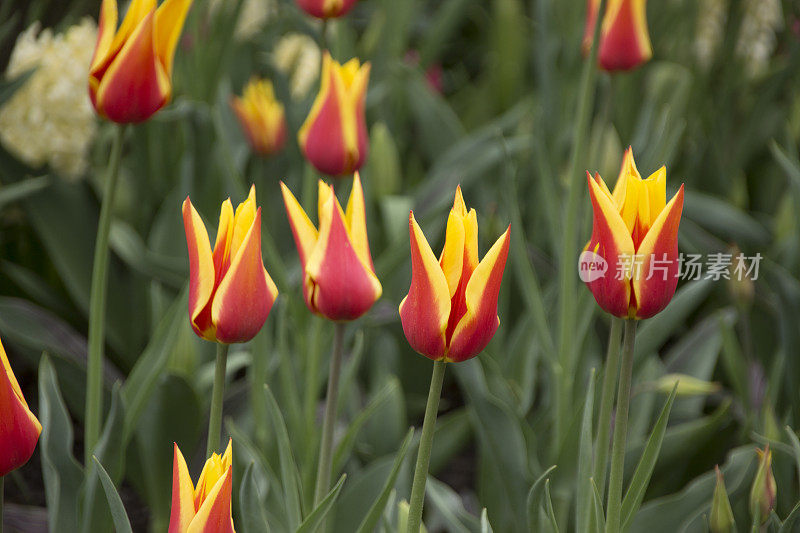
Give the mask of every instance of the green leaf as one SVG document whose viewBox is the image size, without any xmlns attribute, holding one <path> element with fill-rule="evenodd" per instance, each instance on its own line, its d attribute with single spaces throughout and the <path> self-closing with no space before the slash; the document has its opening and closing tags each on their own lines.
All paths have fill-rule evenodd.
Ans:
<svg viewBox="0 0 800 533">
<path fill-rule="evenodd" d="M 341 490 L 347 475 L 343 474 L 335 485 L 317 507 L 313 510 L 296 531 L 296 533 L 311 533 L 316 531 L 321 525 L 332 508 Z"/>
<path fill-rule="evenodd" d="M 43 429 L 41 434 L 39 446 L 41 454 L 48 522 L 50 524 L 57 524 L 63 531 L 79 531 L 79 519 L 78 515 L 80 488 L 83 477 L 83 469 L 72 455 L 73 437 L 72 423 L 60 393 L 57 378 L 48 356 L 43 353 L 39 367 L 39 416 Z"/>
<path fill-rule="evenodd" d="M 593 499 L 592 511 L 593 509 L 593 518 L 592 523 L 595 533 L 603 533 L 605 530 L 605 517 L 603 503 L 597 486 L 593 478 L 589 480 L 590 481 Z"/>
<path fill-rule="evenodd" d="M 777 533 L 790 533 L 797 530 L 795 525 L 800 519 L 800 503 L 798 503 L 792 510 L 783 522 L 780 527 Z"/>
<path fill-rule="evenodd" d="M 334 451 L 332 472 L 335 473 L 339 472 L 354 446 L 355 440 L 364 425 L 391 396 L 391 395 L 399 386 L 399 382 L 396 378 L 387 382 L 374 396 L 352 421 L 348 425 L 346 433 Z"/>
<path fill-rule="evenodd" d="M 47 176 L 32 178 L 27 178 L 15 183 L 13 183 L 0 187 L 0 212 L 7 205 L 24 198 L 37 193 L 47 187 L 51 184 L 51 177 Z"/>
<path fill-rule="evenodd" d="M 28 80 L 32 76 L 36 69 L 32 68 L 24 72 L 12 79 L 0 81 L 0 107 L 2 107 L 6 102 L 12 98 L 16 91 L 20 89 Z"/>
<path fill-rule="evenodd" d="M 546 515 L 549 521 L 550 526 L 553 533 L 558 533 L 559 529 L 553 506 L 551 497 L 550 492 L 550 481 L 549 479 L 545 481 L 544 492 Z"/>
<path fill-rule="evenodd" d="M 113 482 L 104 468 L 96 456 L 92 456 L 95 464 L 96 471 L 102 483 L 114 523 L 116 533 L 132 533 L 132 529 L 123 504 Z"/>
<path fill-rule="evenodd" d="M 658 418 L 645 447 L 633 475 L 622 503 L 621 515 L 623 526 L 623 531 L 627 530 L 643 499 L 657 460 L 666 430 L 670 412 L 677 393 L 678 384 L 675 384 Z"/>
<path fill-rule="evenodd" d="M 536 531 L 541 520 L 540 511 L 540 502 L 543 492 L 545 481 L 549 480 L 549 476 L 557 467 L 557 465 L 552 465 L 543 472 L 536 480 L 531 487 L 528 493 L 526 506 L 527 510 L 528 527 L 529 531 Z"/>
<path fill-rule="evenodd" d="M 242 478 L 239 494 L 239 499 L 240 519 L 237 527 L 244 533 L 262 533 L 271 531 L 264 510 L 264 506 L 255 476 L 255 463 L 251 462 L 247 467 Z"/>
<path fill-rule="evenodd" d="M 799 478 L 800 480 L 800 441 L 794 431 L 789 425 L 785 426 L 785 430 L 789 437 L 791 444 L 794 457 Z"/>
<path fill-rule="evenodd" d="M 439 519 L 443 522 L 444 530 L 453 533 L 470 533 L 478 530 L 480 526 L 476 517 L 468 512 L 463 505 L 462 498 L 453 490 L 447 485 L 434 478 L 429 476 L 426 485 L 426 495 L 430 502 L 432 510 L 435 511 Z"/>
<path fill-rule="evenodd" d="M 293 457 L 292 446 L 284 420 L 279 407 L 269 386 L 264 385 L 267 401 L 267 407 L 272 419 L 278 445 L 281 475 L 285 503 L 290 529 L 294 530 L 301 523 L 302 511 L 300 495 L 300 478 L 296 463 Z"/>
<path fill-rule="evenodd" d="M 488 517 L 487 509 L 483 508 L 481 515 L 481 533 L 493 533 L 493 530 L 489 522 Z"/>
<path fill-rule="evenodd" d="M 153 393 L 154 388 L 162 377 L 171 353 L 179 336 L 178 332 L 181 327 L 188 327 L 186 309 L 188 298 L 188 289 L 185 290 L 176 298 L 162 319 L 152 336 L 150 341 L 133 368 L 123 386 L 122 394 L 126 405 L 124 432 L 124 443 L 128 442 L 135 427 Z"/>
<path fill-rule="evenodd" d="M 594 406 L 595 386 L 595 369 L 593 368 L 590 374 L 584 405 L 580 436 L 577 478 L 576 482 L 577 486 L 576 517 L 577 531 L 588 531 L 591 517 L 591 486 L 587 481 L 591 478 L 593 470 L 593 453 L 592 446 Z"/>
<path fill-rule="evenodd" d="M 383 513 L 392 491 L 414 435 L 414 428 L 410 428 L 397 453 L 391 470 L 381 491 L 378 497 L 373 503 L 360 525 L 358 529 L 357 533 L 372 533 Z"/>
</svg>

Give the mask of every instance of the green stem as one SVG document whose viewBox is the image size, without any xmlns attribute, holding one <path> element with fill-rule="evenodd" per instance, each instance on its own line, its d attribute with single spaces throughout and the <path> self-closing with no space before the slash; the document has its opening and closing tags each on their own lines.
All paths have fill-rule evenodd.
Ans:
<svg viewBox="0 0 800 533">
<path fill-rule="evenodd" d="M 623 483 L 629 407 L 633 366 L 636 323 L 635 319 L 626 319 L 618 390 L 617 407 L 615 417 L 608 499 L 608 505 L 606 527 L 606 533 L 620 533 L 622 489 Z"/>
<path fill-rule="evenodd" d="M 118 125 L 112 146 L 107 173 L 105 179 L 105 190 L 102 200 L 94 253 L 89 311 L 87 371 L 84 444 L 84 465 L 92 464 L 91 458 L 100 434 L 100 422 L 103 402 L 102 389 L 105 314 L 109 257 L 109 238 L 111 217 L 118 180 L 125 126 Z"/>
<path fill-rule="evenodd" d="M 224 394 L 227 358 L 229 346 L 228 344 L 218 343 L 216 356 L 215 373 L 210 411 L 206 458 L 210 457 L 213 453 L 219 449 Z"/>
<path fill-rule="evenodd" d="M 425 490 L 435 427 L 446 364 L 444 361 L 435 361 L 433 369 L 430 387 L 419 445 L 412 487 L 408 519 L 408 533 L 419 533 L 421 527 Z"/>
<path fill-rule="evenodd" d="M 606 1 L 601 0 L 598 9 L 591 52 L 583 67 L 574 131 L 573 149 L 567 178 L 568 188 L 559 279 L 560 283 L 559 344 L 560 349 L 559 358 L 563 371 L 558 394 L 558 413 L 555 421 L 557 430 L 557 442 L 561 442 L 561 432 L 565 427 L 560 423 L 570 419 L 573 372 L 572 340 L 574 335 L 576 290 L 577 234 L 576 234 L 581 194 L 585 183 L 582 175 L 576 175 L 584 159 L 589 125 L 594 99 L 600 24 Z"/>
<path fill-rule="evenodd" d="M 605 492 L 605 484 L 607 472 L 607 461 L 609 449 L 609 436 L 612 424 L 611 415 L 614 399 L 614 387 L 617 381 L 620 352 L 620 344 L 623 319 L 613 318 L 609 335 L 608 348 L 604 370 L 597 436 L 595 447 L 594 479 L 597 485 L 601 500 Z"/>
<path fill-rule="evenodd" d="M 329 489 L 331 475 L 333 435 L 337 408 L 338 392 L 343 350 L 345 328 L 346 324 L 342 321 L 335 324 L 335 330 L 333 352 L 331 357 L 321 442 L 314 501 L 315 507 L 323 500 Z"/>
</svg>

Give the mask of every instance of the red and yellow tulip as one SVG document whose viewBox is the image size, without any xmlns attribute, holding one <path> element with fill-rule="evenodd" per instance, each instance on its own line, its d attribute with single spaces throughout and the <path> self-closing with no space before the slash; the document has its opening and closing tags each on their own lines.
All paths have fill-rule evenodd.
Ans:
<svg viewBox="0 0 800 533">
<path fill-rule="evenodd" d="M 334 321 L 354 320 L 367 312 L 382 294 L 382 287 L 375 274 L 368 243 L 364 199 L 360 179 L 356 172 L 346 212 L 342 210 L 331 186 L 320 180 L 318 188 L 318 206 L 319 230 L 315 227 L 288 187 L 281 183 L 284 202 L 303 270 L 303 293 L 306 304 L 311 311 Z"/>
<path fill-rule="evenodd" d="M 262 327 L 278 294 L 276 286 L 264 267 L 261 252 L 261 209 L 256 207 L 255 187 L 251 186 L 248 198 L 238 206 L 234 214 L 230 198 L 222 204 L 215 246 L 212 252 L 209 238 L 201 218 L 187 196 L 182 209 L 190 263 L 189 311 L 192 328 L 201 338 L 222 343 L 246 342 L 254 337 Z"/>
<path fill-rule="evenodd" d="M 42 427 L 38 420 L 30 410 L 23 396 L 22 392 L 13 372 L 1 342 L 0 343 L 0 396 L 0 477 L 22 466 L 29 460 L 35 449 Z"/>
<path fill-rule="evenodd" d="M 606 274 L 586 282 L 600 307 L 615 316 L 630 318 L 650 318 L 665 308 L 675 292 L 679 273 L 678 232 L 683 204 L 684 193 L 682 185 L 671 201 L 666 202 L 666 170 L 663 166 L 646 179 L 642 179 L 636 167 L 631 147 L 625 153 L 619 178 L 612 194 L 598 173 L 593 177 L 587 173 L 590 195 L 594 213 L 592 236 L 584 251 L 599 255 L 607 264 Z"/>
<path fill-rule="evenodd" d="M 238 118 L 252 149 L 257 153 L 263 155 L 269 155 L 281 150 L 285 143 L 287 130 L 284 107 L 275 97 L 273 86 L 270 81 L 253 78 L 247 84 L 242 97 L 234 96 L 231 100 L 231 105 Z"/>
<path fill-rule="evenodd" d="M 324 54 L 320 90 L 305 121 L 298 134 L 299 144 L 305 156 L 320 172 L 332 176 L 351 174 L 361 168 L 367 156 L 369 142 L 365 119 L 365 100 L 369 79 L 370 63 L 361 64 L 355 57 L 342 66 L 331 57 L 327 50 Z"/>
<path fill-rule="evenodd" d="M 598 53 L 599 65 L 605 70 L 609 71 L 633 69 L 646 62 L 652 57 L 652 48 L 648 31 L 646 15 L 646 0 L 608 0 L 604 16 L 601 24 L 600 47 Z M 594 29 L 598 14 L 600 0 L 588 0 L 587 15 L 583 43 L 584 52 L 588 52 L 591 47 Z"/>
<path fill-rule="evenodd" d="M 357 0 L 297 0 L 298 6 L 311 16 L 324 19 L 340 17 L 346 14 L 355 4 Z"/>
<path fill-rule="evenodd" d="M 398 307 L 405 336 L 414 350 L 431 359 L 458 362 L 474 357 L 484 349 L 498 328 L 497 302 L 510 242 L 510 226 L 497 240 L 479 263 L 478 256 L 478 235 L 477 216 L 474 209 L 467 210 L 459 186 L 456 191 L 454 203 L 448 218 L 444 246 L 438 262 L 412 212 L 408 215 L 412 262 L 412 278 L 409 292 Z"/>
<path fill-rule="evenodd" d="M 89 92 L 93 106 L 99 115 L 116 123 L 135 123 L 145 121 L 169 102 L 172 92 L 171 78 L 174 54 L 192 0 L 166 0 L 156 9 L 157 0 L 132 0 L 122 23 L 117 30 L 118 13 L 117 0 L 103 0 L 99 17 L 97 42 L 89 73 Z"/>
<path fill-rule="evenodd" d="M 169 533 L 234 533 L 234 528 L 231 511 L 232 479 L 232 458 L 231 443 L 230 440 L 223 456 L 214 453 L 206 462 L 195 487 L 192 482 L 185 460 L 178 446 L 174 443 L 172 500 Z"/>
</svg>

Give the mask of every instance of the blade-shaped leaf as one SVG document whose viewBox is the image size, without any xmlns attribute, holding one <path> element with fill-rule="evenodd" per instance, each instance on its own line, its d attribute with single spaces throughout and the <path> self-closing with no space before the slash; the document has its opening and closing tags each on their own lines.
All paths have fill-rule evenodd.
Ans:
<svg viewBox="0 0 800 533">
<path fill-rule="evenodd" d="M 592 440 L 593 430 L 592 420 L 594 413 L 595 369 L 592 369 L 589 379 L 589 383 L 584 404 L 583 417 L 581 428 L 578 461 L 577 484 L 576 521 L 578 531 L 588 531 L 591 514 L 591 486 L 587 482 L 592 474 L 593 470 Z"/>
<path fill-rule="evenodd" d="M 346 478 L 346 474 L 343 474 L 335 485 L 328 494 L 303 522 L 295 533 L 311 533 L 316 531 L 321 525 L 332 508 L 341 490 Z"/>
<path fill-rule="evenodd" d="M 247 467 L 242 478 L 239 495 L 240 520 L 238 526 L 243 533 L 268 533 L 270 530 L 264 510 L 264 506 L 255 476 L 255 463 L 251 462 Z"/>
<path fill-rule="evenodd" d="M 536 479 L 528 493 L 527 498 L 527 507 L 528 527 L 530 531 L 535 531 L 540 523 L 540 501 L 543 493 L 545 481 L 549 479 L 549 475 L 557 468 L 557 465 L 553 465 L 548 468 Z"/>
<path fill-rule="evenodd" d="M 290 528 L 294 530 L 301 523 L 302 513 L 300 494 L 300 478 L 296 463 L 294 459 L 288 432 L 282 414 L 269 386 L 264 385 L 267 401 L 267 408 L 272 418 L 278 444 L 281 474 L 284 496 Z"/>
<path fill-rule="evenodd" d="M 665 404 L 658 418 L 640 458 L 622 503 L 621 515 L 623 522 L 623 532 L 627 529 L 631 522 L 636 511 L 640 506 L 654 469 L 665 433 L 670 412 L 677 393 L 678 384 L 676 383 Z"/>
<path fill-rule="evenodd" d="M 123 504 L 113 482 L 104 468 L 96 456 L 93 457 L 96 472 L 102 483 L 106 496 L 113 520 L 116 533 L 132 533 L 132 529 Z"/>
<path fill-rule="evenodd" d="M 483 508 L 481 515 L 481 533 L 493 533 L 493 530 L 489 522 L 488 517 L 487 509 Z"/>
</svg>

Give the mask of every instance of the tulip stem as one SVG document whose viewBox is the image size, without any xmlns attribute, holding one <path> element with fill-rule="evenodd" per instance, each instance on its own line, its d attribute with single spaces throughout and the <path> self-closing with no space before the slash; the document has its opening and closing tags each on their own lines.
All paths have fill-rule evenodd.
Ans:
<svg viewBox="0 0 800 533">
<path fill-rule="evenodd" d="M 594 479 L 597 484 L 600 498 L 604 497 L 607 471 L 608 467 L 607 463 L 609 448 L 609 439 L 612 423 L 611 417 L 614 398 L 614 388 L 617 381 L 620 352 L 620 345 L 623 319 L 613 318 L 609 338 L 603 378 L 596 444 L 594 471 Z"/>
<path fill-rule="evenodd" d="M 102 384 L 104 349 L 104 327 L 109 257 L 109 240 L 111 216 L 118 180 L 125 126 L 119 124 L 112 144 L 105 184 L 105 190 L 102 200 L 94 253 L 89 310 L 88 343 L 84 447 L 84 465 L 92 465 L 91 457 L 100 434 L 100 423 L 103 400 Z"/>
<path fill-rule="evenodd" d="M 629 407 L 633 366 L 636 323 L 635 319 L 626 319 L 625 326 L 621 364 L 617 397 L 617 405 L 615 417 L 609 484 L 607 519 L 606 524 L 606 533 L 620 533 L 622 489 L 623 482 Z"/>
<path fill-rule="evenodd" d="M 219 447 L 225 383 L 227 358 L 229 346 L 228 344 L 218 343 L 216 357 L 214 382 L 210 410 L 206 458 L 210 457 Z"/>
<path fill-rule="evenodd" d="M 446 365 L 445 361 L 434 361 L 430 387 L 419 445 L 410 499 L 408 519 L 408 533 L 419 533 L 421 527 L 426 483 L 439 404 Z"/>
<path fill-rule="evenodd" d="M 572 382 L 574 378 L 573 365 L 572 342 L 574 334 L 576 290 L 577 238 L 577 225 L 582 187 L 585 182 L 578 173 L 578 169 L 584 161 L 590 120 L 593 109 L 600 28 L 606 0 L 600 0 L 595 25 L 591 50 L 588 58 L 583 66 L 577 111 L 573 132 L 574 136 L 569 171 L 567 175 L 568 187 L 559 279 L 560 284 L 559 317 L 559 362 L 562 367 L 561 379 L 557 385 L 557 404 L 555 440 L 556 444 L 562 442 L 564 428 L 560 422 L 571 420 L 571 408 Z"/>
<path fill-rule="evenodd" d="M 332 462 L 333 432 L 336 418 L 339 382 L 343 350 L 345 328 L 347 324 L 338 321 L 335 325 L 333 352 L 331 357 L 326 396 L 326 400 L 318 467 L 314 501 L 315 507 L 323 500 L 328 491 L 330 483 Z"/>
</svg>

